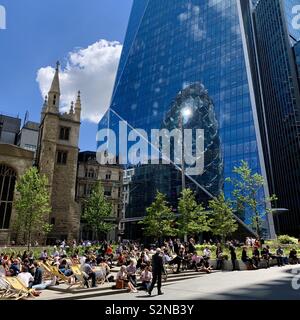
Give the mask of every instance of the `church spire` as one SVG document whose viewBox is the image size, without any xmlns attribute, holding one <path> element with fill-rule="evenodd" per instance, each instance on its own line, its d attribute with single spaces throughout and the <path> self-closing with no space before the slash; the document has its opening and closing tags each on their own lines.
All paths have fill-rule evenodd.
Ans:
<svg viewBox="0 0 300 320">
<path fill-rule="evenodd" d="M 60 90 L 59 73 L 59 68 L 60 64 L 58 60 L 56 64 L 56 69 L 54 79 L 53 79 L 51 87 L 49 92 L 52 92 L 60 95 Z"/>
<path fill-rule="evenodd" d="M 60 63 L 58 62 L 57 61 L 55 73 L 50 90 L 48 96 L 48 103 L 49 111 L 52 112 L 56 113 L 59 111 L 60 93 L 59 71 L 59 69 Z"/>
<path fill-rule="evenodd" d="M 75 110 L 75 117 L 77 121 L 80 121 L 81 115 L 81 93 L 82 92 L 78 91 L 77 100 L 76 99 Z"/>
<path fill-rule="evenodd" d="M 44 104 L 43 105 L 41 115 L 41 123 L 44 117 L 46 112 L 47 112 L 48 104 L 48 98 L 49 97 L 45 96 Z"/>
</svg>

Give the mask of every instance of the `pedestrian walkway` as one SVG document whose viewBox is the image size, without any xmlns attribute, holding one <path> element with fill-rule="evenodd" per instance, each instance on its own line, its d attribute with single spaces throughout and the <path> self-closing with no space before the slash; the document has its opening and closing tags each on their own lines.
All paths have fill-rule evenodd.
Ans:
<svg viewBox="0 0 300 320">
<path fill-rule="evenodd" d="M 128 294 L 129 294 L 127 289 L 113 289 L 114 283 L 105 283 L 104 285 L 100 285 L 96 288 L 83 289 L 75 289 L 70 290 L 66 284 L 61 284 L 43 291 L 41 295 L 37 300 L 68 300 L 93 299 L 97 298 L 101 299 L 107 296 L 113 297 L 110 299 L 118 299 L 118 295 L 125 295 L 129 298 Z M 211 277 L 212 274 L 209 274 L 192 271 L 189 270 L 178 274 L 169 274 L 167 282 L 163 282 L 163 287 L 171 284 L 177 282 L 184 282 L 193 279 L 203 277 Z M 211 273 L 222 273 L 219 271 L 214 271 Z M 145 291 L 140 291 L 141 294 L 145 294 Z M 132 293 L 129 297 L 133 297 Z M 154 295 L 156 290 L 154 289 Z"/>
<path fill-rule="evenodd" d="M 136 294 L 124 294 L 85 298 L 93 300 L 145 300 L 143 299 L 160 300 L 162 299 L 167 300 L 270 300 L 274 299 L 287 300 L 300 300 L 300 290 L 293 289 L 292 282 L 300 284 L 300 266 L 292 266 L 288 265 L 283 267 L 276 267 L 269 269 L 263 269 L 252 271 L 218 272 L 207 275 L 203 275 L 196 278 L 175 282 L 168 282 L 163 285 L 164 296 L 156 296 L 156 288 L 153 292 L 153 296 L 149 298 L 145 292 L 140 292 Z M 298 278 L 296 278 L 296 272 L 298 272 Z"/>
</svg>

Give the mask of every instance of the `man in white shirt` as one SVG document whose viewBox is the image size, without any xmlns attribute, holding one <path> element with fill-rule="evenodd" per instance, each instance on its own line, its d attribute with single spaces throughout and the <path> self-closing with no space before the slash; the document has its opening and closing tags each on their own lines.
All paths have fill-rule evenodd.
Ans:
<svg viewBox="0 0 300 320">
<path fill-rule="evenodd" d="M 34 279 L 32 275 L 28 272 L 28 268 L 24 266 L 23 265 L 22 270 L 18 275 L 17 278 L 27 287 L 25 288 L 30 288 L 32 283 L 33 283 Z"/>
<path fill-rule="evenodd" d="M 208 258 L 212 257 L 211 256 L 211 249 L 210 251 L 209 247 L 205 247 L 204 252 L 203 250 L 203 255 Z"/>
</svg>

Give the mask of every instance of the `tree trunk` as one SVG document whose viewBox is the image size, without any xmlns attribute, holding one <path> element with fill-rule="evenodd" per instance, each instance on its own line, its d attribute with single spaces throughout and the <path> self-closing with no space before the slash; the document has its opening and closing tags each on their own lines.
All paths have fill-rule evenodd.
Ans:
<svg viewBox="0 0 300 320">
<path fill-rule="evenodd" d="M 27 246 L 28 252 L 30 250 L 31 238 L 31 231 L 28 232 Z"/>
</svg>

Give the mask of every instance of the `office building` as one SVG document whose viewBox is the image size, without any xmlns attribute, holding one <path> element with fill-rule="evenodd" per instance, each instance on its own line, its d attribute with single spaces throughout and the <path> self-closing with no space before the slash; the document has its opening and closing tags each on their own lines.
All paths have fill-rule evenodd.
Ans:
<svg viewBox="0 0 300 320">
<path fill-rule="evenodd" d="M 201 199 L 205 201 L 210 196 L 217 196 L 223 189 L 227 197 L 231 196 L 232 186 L 224 182 L 226 177 L 233 177 L 233 169 L 243 160 L 247 161 L 253 171 L 263 175 L 267 181 L 266 165 L 263 150 L 263 140 L 259 124 L 258 105 L 260 101 L 255 95 L 258 74 L 253 62 L 251 43 L 255 39 L 247 36 L 252 26 L 252 20 L 247 19 L 251 2 L 231 0 L 194 0 L 184 1 L 164 0 L 135 0 L 133 6 L 122 55 L 117 75 L 110 108 L 99 124 L 99 130 L 108 127 L 118 133 L 119 120 L 126 120 L 130 128 L 142 129 L 150 136 L 151 129 L 173 128 L 177 127 L 182 107 L 187 104 L 193 107 L 193 116 L 184 124 L 184 128 L 205 129 L 205 162 L 203 174 L 186 179 L 188 186 L 194 188 Z M 138 204 L 139 208 L 130 211 L 130 206 L 135 206 L 136 200 L 133 196 L 126 214 L 142 217 L 146 214 L 146 206 L 154 199 L 156 191 L 169 185 L 168 200 L 172 203 L 172 197 L 178 198 L 180 190 L 180 173 L 177 167 L 160 172 L 159 165 L 144 165 L 135 171 L 135 176 L 142 170 L 145 181 L 152 182 L 149 186 L 145 182 L 139 190 L 141 200 Z M 272 215 L 266 218 L 265 230 L 268 236 L 275 237 Z M 269 187 L 267 182 L 260 197 L 269 196 Z M 251 214 L 247 211 L 244 216 L 245 223 L 251 224 Z M 161 185 L 159 175 L 165 172 L 166 176 Z M 202 118 L 209 119 L 211 123 L 200 122 Z M 179 176 L 172 174 L 173 170 L 177 170 Z M 129 142 L 128 149 L 133 144 Z"/>
<path fill-rule="evenodd" d="M 109 220 L 111 223 L 115 224 L 115 228 L 106 235 L 102 235 L 108 240 L 117 240 L 121 235 L 121 230 L 120 223 L 122 216 L 122 193 L 123 171 L 122 167 L 117 165 L 106 165 L 104 166 L 98 163 L 96 157 L 96 152 L 87 151 L 79 153 L 78 161 L 78 165 L 76 199 L 80 207 L 81 216 L 80 235 L 80 239 L 96 240 L 98 236 L 86 223 L 83 218 L 84 208 L 84 202 L 89 196 L 93 188 L 97 182 L 101 182 L 104 190 L 104 194 L 111 203 L 112 205 L 112 214 Z"/>
</svg>

